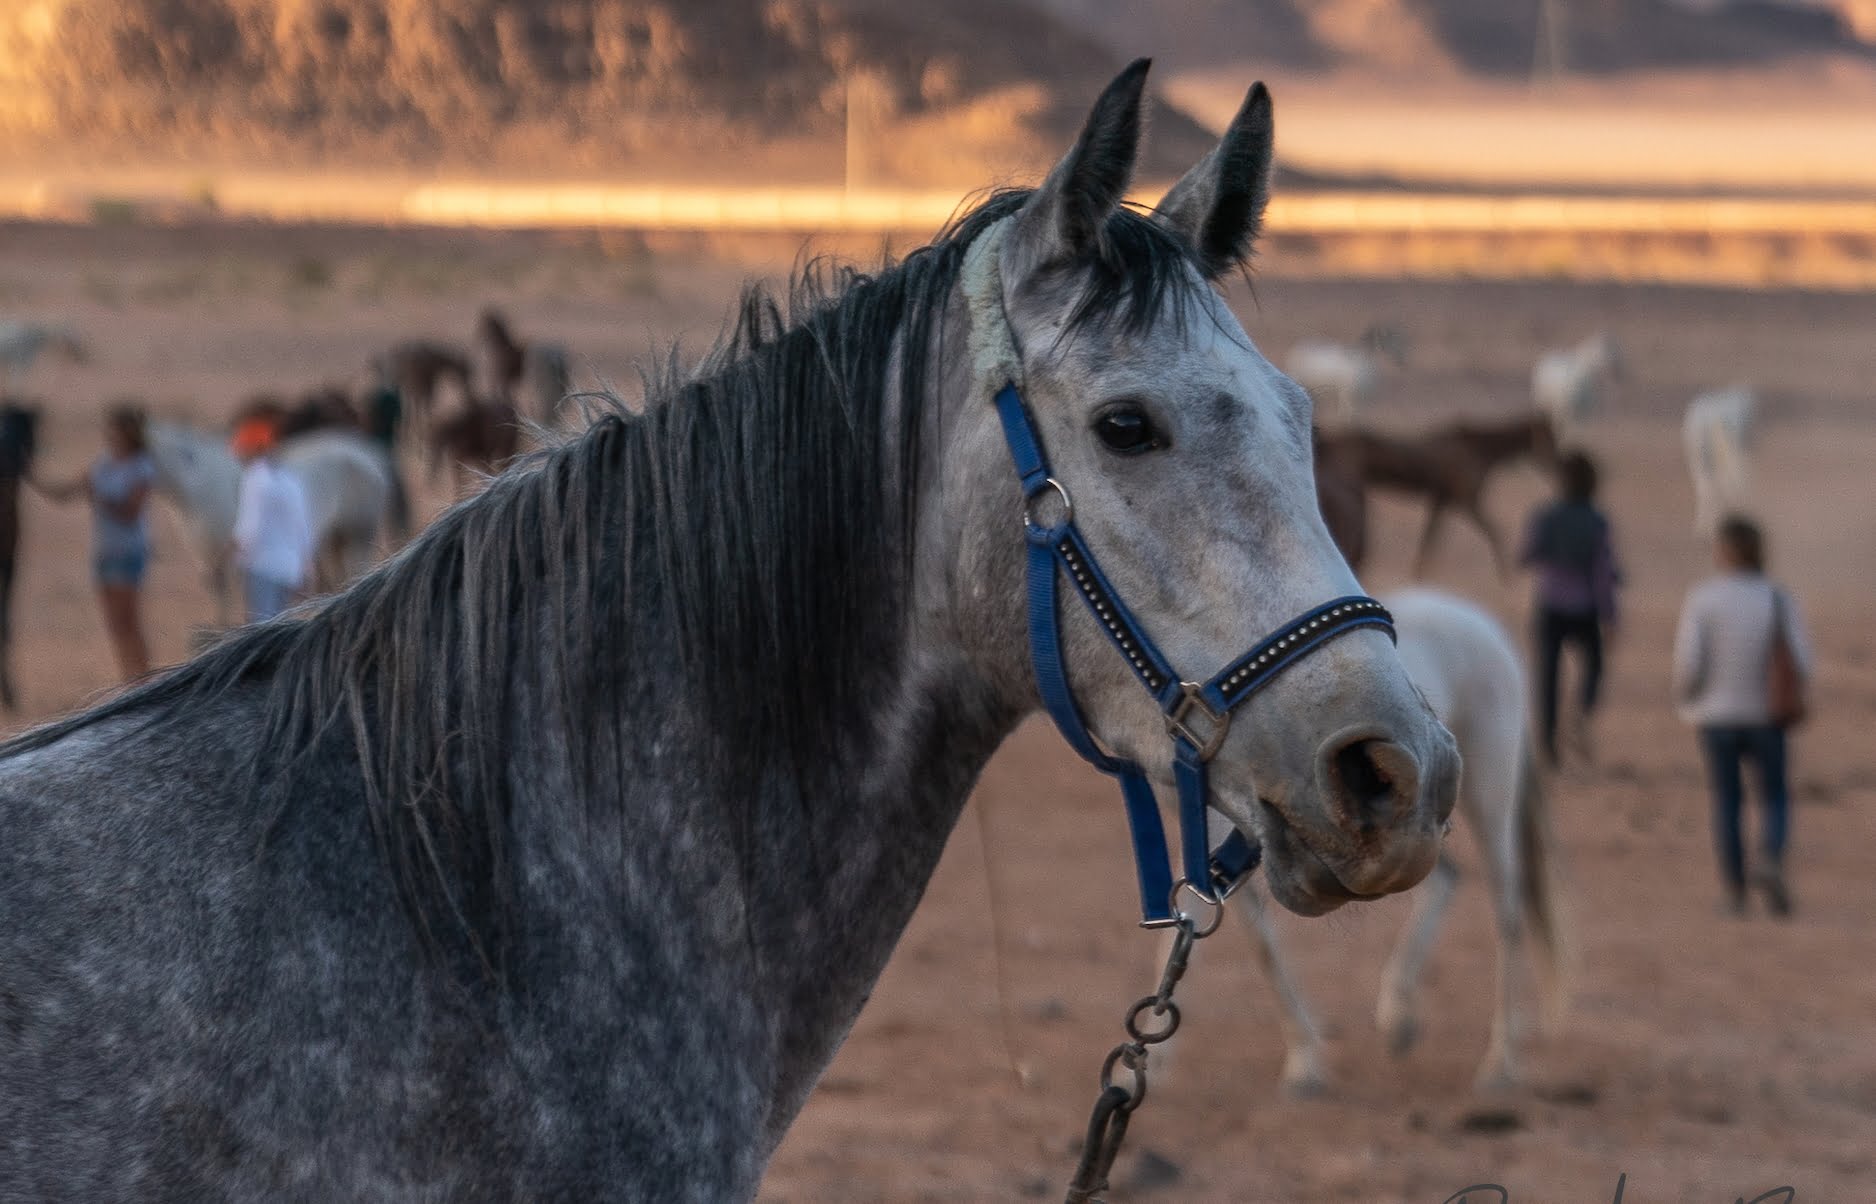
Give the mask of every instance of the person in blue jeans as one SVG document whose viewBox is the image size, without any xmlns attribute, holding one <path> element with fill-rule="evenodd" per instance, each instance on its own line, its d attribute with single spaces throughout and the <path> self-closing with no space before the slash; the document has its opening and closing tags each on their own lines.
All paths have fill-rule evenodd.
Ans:
<svg viewBox="0 0 1876 1204">
<path fill-rule="evenodd" d="M 105 448 L 83 476 L 67 483 L 35 485 L 49 499 L 60 502 L 83 497 L 93 506 L 93 577 L 120 674 L 129 681 L 149 672 L 150 654 L 141 621 L 141 589 L 149 558 L 149 537 L 146 518 L 148 499 L 157 471 L 146 449 L 144 415 L 139 407 L 124 402 L 109 409 L 105 424 Z"/>
<path fill-rule="evenodd" d="M 1594 503 L 1599 480 L 1596 464 L 1581 450 L 1563 455 L 1557 469 L 1561 496 L 1532 515 L 1520 553 L 1520 563 L 1534 571 L 1536 612 L 1533 621 L 1540 749 L 1548 764 L 1558 763 L 1560 667 L 1564 647 L 1574 645 L 1579 653 L 1579 704 L 1571 725 L 1576 750 L 1587 760 L 1590 754 L 1589 723 L 1598 701 L 1606 645 L 1616 629 L 1619 573 L 1608 519 Z"/>
<path fill-rule="evenodd" d="M 1761 889 L 1772 914 L 1783 917 L 1792 911 L 1785 869 L 1790 811 L 1786 732 L 1773 721 L 1768 685 L 1775 632 L 1785 640 L 1802 678 L 1810 675 L 1811 651 L 1796 603 L 1765 574 L 1763 533 L 1749 520 L 1731 516 L 1720 525 L 1715 550 L 1717 573 L 1691 588 L 1681 611 L 1674 652 L 1674 692 L 1683 717 L 1695 725 L 1712 792 L 1715 844 L 1724 891 L 1722 910 L 1737 915 L 1745 912 L 1748 882 Z M 1749 873 L 1742 827 L 1745 764 L 1753 766 L 1762 814 L 1759 864 Z"/>
</svg>

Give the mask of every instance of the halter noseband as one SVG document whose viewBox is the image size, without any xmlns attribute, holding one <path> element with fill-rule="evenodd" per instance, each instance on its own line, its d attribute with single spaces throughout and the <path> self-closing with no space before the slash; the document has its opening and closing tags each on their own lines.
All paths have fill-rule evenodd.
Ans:
<svg viewBox="0 0 1876 1204">
<path fill-rule="evenodd" d="M 1224 743 L 1234 711 L 1286 669 L 1336 637 L 1370 626 L 1395 636 L 1391 616 L 1379 602 L 1360 594 L 1335 599 L 1298 616 L 1201 684 L 1176 674 L 1104 575 L 1075 522 L 1071 494 L 1052 474 L 1017 383 L 1021 371 L 1004 310 L 996 258 L 1002 224 L 978 236 L 966 260 L 963 281 L 972 319 L 973 362 L 978 380 L 996 389 L 995 404 L 1023 495 L 1023 516 L 1027 546 L 1027 612 L 1031 657 L 1042 701 L 1064 738 L 1081 757 L 1120 782 L 1133 842 L 1145 927 L 1177 923 L 1176 892 L 1185 887 L 1210 904 L 1220 902 L 1245 882 L 1261 860 L 1262 851 L 1235 829 L 1216 850 L 1208 848 L 1206 813 L 1209 802 L 1207 764 Z M 1175 883 L 1165 830 L 1152 788 L 1140 764 L 1104 753 L 1088 731 L 1066 681 L 1057 598 L 1058 570 L 1068 578 L 1107 636 L 1161 708 L 1173 746 L 1183 876 Z M 1048 524 L 1037 516 L 1049 493 L 1057 495 L 1061 514 Z"/>
</svg>

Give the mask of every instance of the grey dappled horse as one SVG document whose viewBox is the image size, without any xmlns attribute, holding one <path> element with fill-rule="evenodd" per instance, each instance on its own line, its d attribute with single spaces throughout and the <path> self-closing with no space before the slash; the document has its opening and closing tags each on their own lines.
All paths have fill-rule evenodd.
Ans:
<svg viewBox="0 0 1876 1204">
<path fill-rule="evenodd" d="M 1037 700 L 1024 622 L 1022 500 L 990 398 L 970 386 L 971 315 L 956 287 L 967 247 L 996 235 L 1003 313 L 977 313 L 1020 347 L 1029 404 L 1090 545 L 1168 657 L 1209 671 L 1306 606 L 1353 591 L 1312 497 L 1307 398 L 1257 354 L 1211 285 L 1247 253 L 1264 205 L 1272 127 L 1261 85 L 1222 141 L 1150 217 L 1119 207 L 1136 153 L 1145 63 L 1104 92 L 1077 144 L 1037 191 L 998 194 L 896 268 L 799 285 L 788 317 L 755 289 L 703 375 L 659 383 L 642 415 L 618 411 L 495 480 L 341 595 L 251 629 L 109 703 L 13 742 L 0 764 L 0 1191 L 17 1198 L 316 1200 L 723 1200 L 752 1196 L 768 1158 L 852 1023 L 909 918 L 982 765 Z M 1211 765 L 1214 803 L 1265 848 L 1270 889 L 1302 913 L 1413 886 L 1435 865 L 1458 771 L 1453 743 L 1410 685 L 1385 635 L 1367 629 L 1337 639 L 1257 697 Z M 1072 605 L 1062 619 L 1071 686 L 1097 737 L 1172 783 L 1163 717 L 1091 617 Z"/>
</svg>

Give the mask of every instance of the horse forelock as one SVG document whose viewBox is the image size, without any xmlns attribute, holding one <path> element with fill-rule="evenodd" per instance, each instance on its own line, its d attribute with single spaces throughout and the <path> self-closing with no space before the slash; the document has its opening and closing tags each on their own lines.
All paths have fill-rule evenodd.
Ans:
<svg viewBox="0 0 1876 1204">
<path fill-rule="evenodd" d="M 253 789 L 288 807 L 296 775 L 313 764 L 355 777 L 372 825 L 418 928 L 500 972 L 513 900 L 510 818 L 516 806 L 575 806 L 566 797 L 523 781 L 516 764 L 556 757 L 589 802 L 621 799 L 645 747 L 669 734 L 692 743 L 700 799 L 763 799 L 759 781 L 789 775 L 806 807 L 829 761 L 864 756 L 881 687 L 905 659 L 922 420 L 935 400 L 944 320 L 972 241 L 1023 205 L 1028 192 L 1001 191 L 956 220 L 930 245 L 872 275 L 816 261 L 799 270 L 783 298 L 751 285 L 714 351 L 690 374 L 669 366 L 653 373 L 641 413 L 606 395 L 587 429 L 524 459 L 344 591 L 276 621 L 236 632 L 203 654 L 102 705 L 0 745 L 0 756 L 45 746 L 103 719 L 125 717 L 153 732 L 236 688 L 254 689 L 258 732 L 227 737 L 252 741 Z M 1124 210 L 1113 215 L 1102 261 L 1082 266 L 1086 285 L 1070 323 L 1150 324 L 1182 281 L 1195 281 L 1192 250 L 1149 218 Z M 751 825 L 733 814 L 714 818 L 732 839 Z"/>
</svg>

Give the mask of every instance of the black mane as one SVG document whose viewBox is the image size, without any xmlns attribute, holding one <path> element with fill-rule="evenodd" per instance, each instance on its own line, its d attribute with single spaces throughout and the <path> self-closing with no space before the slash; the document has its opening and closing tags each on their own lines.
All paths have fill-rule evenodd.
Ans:
<svg viewBox="0 0 1876 1204">
<path fill-rule="evenodd" d="M 316 760 L 356 776 L 407 903 L 429 935 L 464 929 L 479 956 L 498 958 L 507 888 L 504 845 L 517 792 L 509 771 L 522 673 L 542 690 L 532 724 L 566 742 L 577 782 L 598 799 L 643 735 L 606 721 L 647 656 L 697 688 L 670 704 L 708 751 L 697 760 L 736 783 L 811 764 L 871 724 L 864 685 L 902 659 L 921 413 L 945 349 L 939 337 L 967 246 L 995 222 L 1018 211 L 1030 194 L 1007 190 L 960 217 L 931 245 L 872 275 L 811 263 L 780 302 L 759 286 L 746 288 L 731 325 L 698 374 L 657 373 L 642 414 L 602 398 L 598 417 L 578 437 L 535 454 L 441 516 L 405 549 L 340 593 L 282 619 L 233 633 L 210 650 L 94 708 L 0 745 L 0 756 L 43 747 L 104 719 L 127 719 L 154 736 L 166 720 L 240 686 L 261 690 L 264 732 L 252 755 L 257 787 L 285 806 L 294 774 Z M 1144 327 L 1165 313 L 1168 296 L 1196 279 L 1193 250 L 1150 218 L 1123 208 L 1109 218 L 1102 258 L 1087 265 L 1074 323 Z"/>
</svg>

